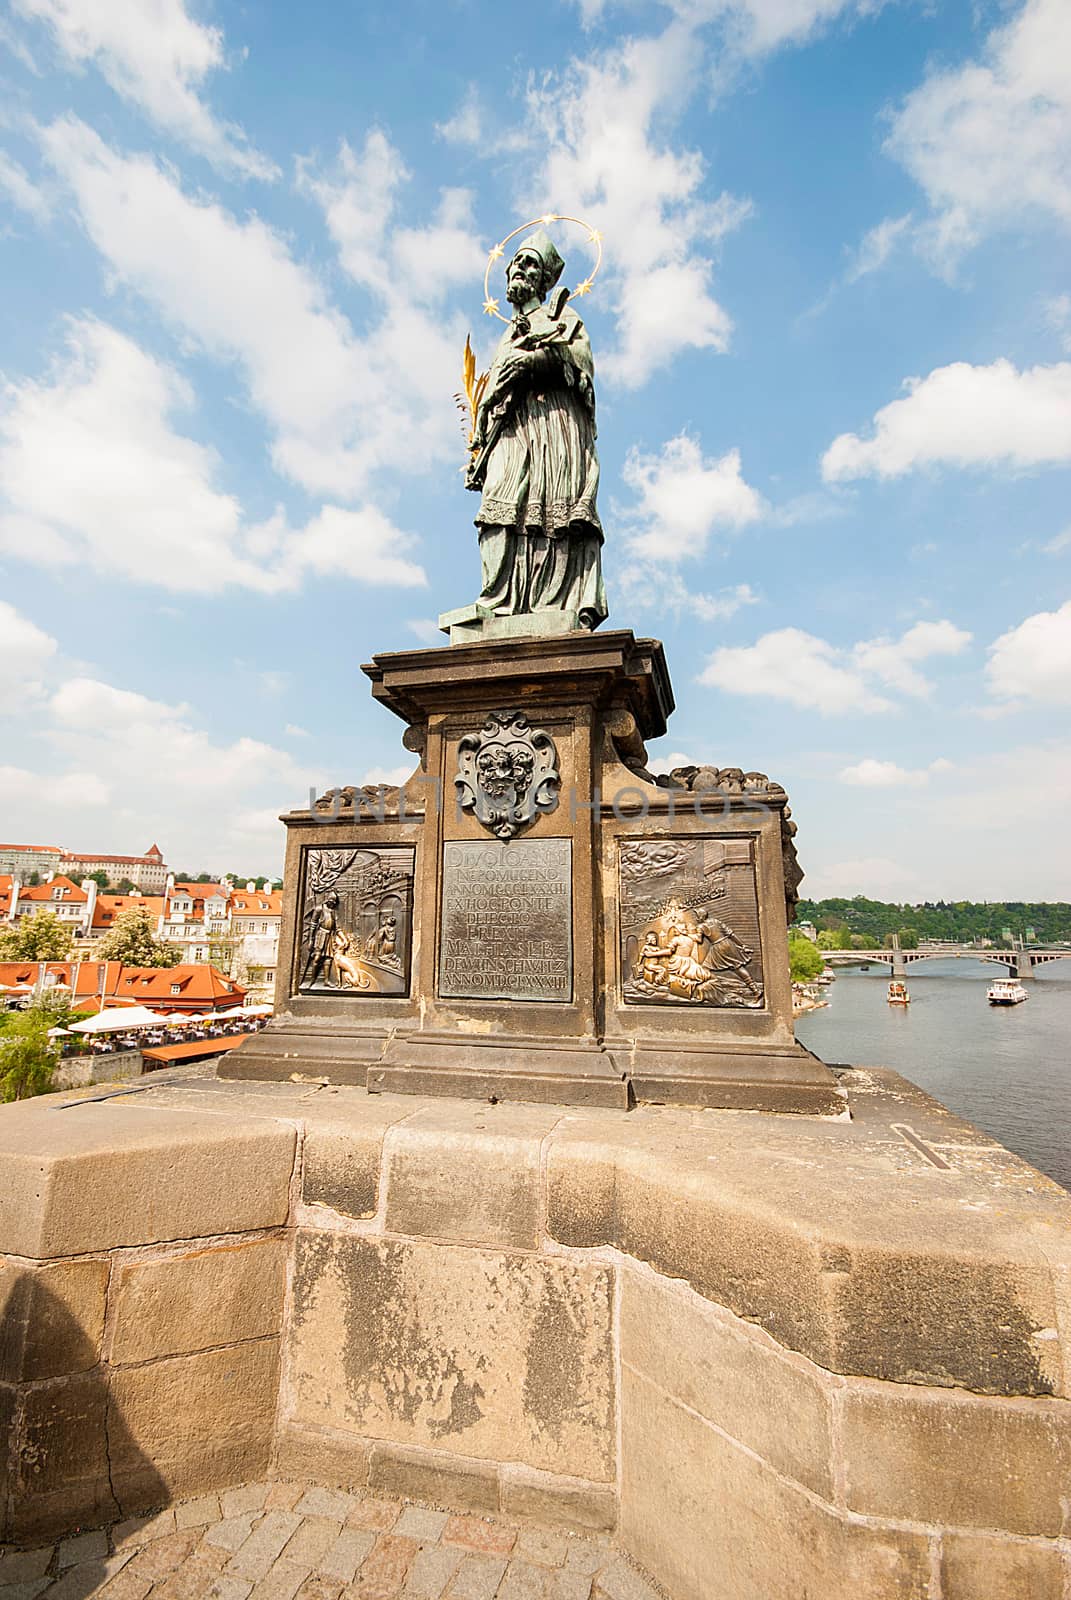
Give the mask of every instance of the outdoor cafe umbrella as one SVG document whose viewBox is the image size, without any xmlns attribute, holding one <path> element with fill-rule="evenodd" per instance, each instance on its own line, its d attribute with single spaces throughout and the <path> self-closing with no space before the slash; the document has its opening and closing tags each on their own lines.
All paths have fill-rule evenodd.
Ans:
<svg viewBox="0 0 1071 1600">
<path fill-rule="evenodd" d="M 247 1017 L 271 1015 L 273 1010 L 271 1006 L 263 1004 L 258 1004 L 244 1007 L 241 1014 Z"/>
<path fill-rule="evenodd" d="M 160 1019 L 157 1014 L 142 1006 L 108 1009 L 73 1025 L 71 1032 L 88 1033 L 128 1031 L 144 1027 L 157 1027 Z"/>
</svg>

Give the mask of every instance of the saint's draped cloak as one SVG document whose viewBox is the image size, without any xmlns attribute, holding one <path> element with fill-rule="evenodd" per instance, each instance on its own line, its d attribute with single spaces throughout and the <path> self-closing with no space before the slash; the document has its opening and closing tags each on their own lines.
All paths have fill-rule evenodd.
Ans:
<svg viewBox="0 0 1071 1600">
<path fill-rule="evenodd" d="M 545 305 L 512 321 L 500 342 L 489 376 L 485 402 L 477 422 L 477 443 L 490 440 L 476 522 L 479 529 L 483 585 L 479 603 L 506 615 L 558 608 L 585 614 L 590 626 L 606 618 L 607 606 L 601 571 L 602 530 L 596 506 L 599 471 L 597 458 L 592 356 L 589 338 L 577 313 L 565 303 L 568 291 L 560 288 Z M 517 347 L 537 349 L 533 371 L 503 389 L 496 383 L 502 363 Z"/>
</svg>

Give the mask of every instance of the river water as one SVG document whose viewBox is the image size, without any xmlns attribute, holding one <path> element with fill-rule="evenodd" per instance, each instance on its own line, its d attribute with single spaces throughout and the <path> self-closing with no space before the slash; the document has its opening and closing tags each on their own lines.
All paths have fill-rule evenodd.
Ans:
<svg viewBox="0 0 1071 1600">
<path fill-rule="evenodd" d="M 985 987 L 1005 970 L 992 964 L 963 959 L 909 964 L 907 981 L 912 1003 L 904 1008 L 887 1004 L 888 969 L 840 969 L 826 992 L 831 1004 L 796 1020 L 797 1038 L 822 1059 L 837 1064 L 889 1066 L 909 1078 L 961 1116 L 984 1129 L 1071 1190 L 1071 960 L 1050 963 L 1035 980 L 1025 980 L 1030 999 L 1014 1007 L 990 1007 Z"/>
</svg>

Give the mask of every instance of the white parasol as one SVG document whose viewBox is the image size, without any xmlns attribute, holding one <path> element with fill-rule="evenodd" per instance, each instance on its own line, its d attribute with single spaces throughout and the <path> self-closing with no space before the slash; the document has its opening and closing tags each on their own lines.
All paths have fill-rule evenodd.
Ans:
<svg viewBox="0 0 1071 1600">
<path fill-rule="evenodd" d="M 87 1034 L 91 1033 L 127 1031 L 141 1028 L 159 1026 L 160 1017 L 142 1005 L 128 1008 L 110 1008 L 73 1025 L 71 1032 Z"/>
</svg>

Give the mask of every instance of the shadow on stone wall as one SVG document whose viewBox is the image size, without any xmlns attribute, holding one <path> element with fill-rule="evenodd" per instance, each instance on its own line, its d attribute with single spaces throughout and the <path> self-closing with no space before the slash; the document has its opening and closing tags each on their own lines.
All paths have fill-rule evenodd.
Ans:
<svg viewBox="0 0 1071 1600">
<path fill-rule="evenodd" d="M 100 1353 L 100 1323 L 86 1313 L 87 1303 L 104 1296 L 109 1265 L 101 1260 L 69 1261 L 34 1269 L 0 1258 L 0 1539 L 28 1547 L 160 1508 L 171 1498 L 165 1481 L 135 1441 L 111 1392 L 111 1372 Z M 64 1588 L 71 1600 L 92 1594 L 107 1577 L 102 1563 L 98 1575 L 86 1568 L 86 1588 Z M 63 1297 L 54 1292 L 47 1279 L 61 1273 Z"/>
</svg>

